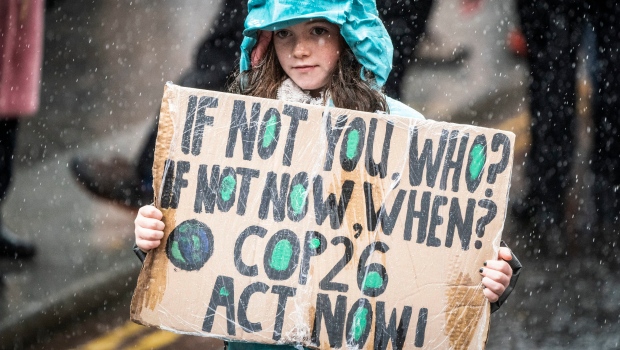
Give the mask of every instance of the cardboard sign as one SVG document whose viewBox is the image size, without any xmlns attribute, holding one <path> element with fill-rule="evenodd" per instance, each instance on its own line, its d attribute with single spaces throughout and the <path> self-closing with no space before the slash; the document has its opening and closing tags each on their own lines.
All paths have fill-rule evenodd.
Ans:
<svg viewBox="0 0 620 350">
<path fill-rule="evenodd" d="M 180 87 L 168 83 L 164 92 L 154 166 L 156 205 L 163 211 L 166 228 L 161 247 L 149 253 L 139 277 L 130 313 L 134 322 L 177 332 L 239 341 L 273 344 L 295 344 L 324 349 L 346 349 L 483 348 L 487 338 L 490 306 L 482 291 L 480 268 L 485 260 L 496 258 L 504 221 L 512 166 L 514 134 L 485 128 L 278 101 Z"/>
</svg>

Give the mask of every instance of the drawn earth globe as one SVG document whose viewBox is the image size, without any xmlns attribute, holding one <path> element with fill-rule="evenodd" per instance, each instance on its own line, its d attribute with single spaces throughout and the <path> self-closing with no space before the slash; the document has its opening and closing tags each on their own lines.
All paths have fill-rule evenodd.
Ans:
<svg viewBox="0 0 620 350">
<path fill-rule="evenodd" d="M 204 266 L 213 253 L 213 249 L 214 239 L 210 228 L 205 224 L 199 221 L 192 219 L 183 222 L 175 228 L 169 236 L 167 241 L 166 254 L 173 265 L 183 270 L 190 271 L 198 270 Z"/>
</svg>

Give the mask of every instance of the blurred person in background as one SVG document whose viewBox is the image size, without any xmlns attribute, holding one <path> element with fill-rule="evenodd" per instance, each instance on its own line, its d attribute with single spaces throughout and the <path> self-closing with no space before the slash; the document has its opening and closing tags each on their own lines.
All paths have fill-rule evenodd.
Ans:
<svg viewBox="0 0 620 350">
<path fill-rule="evenodd" d="M 0 5 L 0 258 L 32 258 L 35 253 L 34 245 L 21 239 L 10 231 L 3 221 L 2 205 L 9 190 L 9 185 L 12 177 L 14 156 L 19 120 L 36 113 L 39 107 L 39 94 L 42 58 L 43 52 L 44 0 L 1 0 Z"/>
<path fill-rule="evenodd" d="M 109 200 L 132 209 L 137 209 L 142 206 L 151 203 L 153 199 L 152 176 L 152 167 L 157 134 L 157 125 L 155 121 L 137 159 L 133 160 L 117 157 L 109 159 L 94 157 L 73 157 L 70 167 L 78 182 L 90 192 L 101 198 Z M 236 0 L 225 0 L 223 9 L 198 47 L 192 66 L 189 71 L 178 79 L 177 84 L 187 87 L 218 91 L 225 91 L 229 75 L 233 72 L 239 55 L 238 51 L 243 37 L 242 30 L 247 10 L 245 5 L 246 1 Z"/>
<path fill-rule="evenodd" d="M 590 21 L 594 27 L 596 39 L 596 67 L 593 84 L 596 88 L 594 92 L 592 114 L 594 130 L 590 132 L 593 138 L 590 166 L 594 179 L 591 190 L 595 206 L 596 214 L 591 223 L 591 232 L 587 236 L 585 251 L 596 255 L 603 262 L 614 264 L 619 262 L 618 244 L 620 240 L 619 216 L 620 212 L 620 141 L 618 137 L 620 125 L 620 3 L 610 0 L 593 1 L 529 0 L 518 0 L 518 8 L 522 29 L 527 45 L 527 58 L 530 69 L 529 87 L 532 142 L 525 164 L 525 171 L 528 182 L 524 198 L 513 206 L 513 212 L 519 218 L 533 224 L 532 244 L 538 253 L 565 257 L 567 237 L 561 237 L 566 225 L 565 209 L 566 193 L 571 181 L 570 176 L 574 158 L 575 138 L 577 55 L 586 21 Z"/>
</svg>

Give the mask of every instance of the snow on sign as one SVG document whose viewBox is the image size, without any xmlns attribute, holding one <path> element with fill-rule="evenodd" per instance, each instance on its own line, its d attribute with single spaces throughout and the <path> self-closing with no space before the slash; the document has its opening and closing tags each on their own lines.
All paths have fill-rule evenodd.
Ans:
<svg viewBox="0 0 620 350">
<path fill-rule="evenodd" d="M 156 205 L 163 211 L 166 228 L 162 245 L 149 254 L 139 277 L 131 307 L 133 321 L 167 330 L 236 341 L 276 344 L 295 344 L 324 349 L 347 349 L 483 348 L 487 338 L 490 306 L 482 292 L 479 270 L 485 260 L 496 258 L 504 221 L 512 166 L 514 134 L 485 128 L 299 104 L 181 87 L 168 83 L 163 96 L 154 166 Z"/>
</svg>

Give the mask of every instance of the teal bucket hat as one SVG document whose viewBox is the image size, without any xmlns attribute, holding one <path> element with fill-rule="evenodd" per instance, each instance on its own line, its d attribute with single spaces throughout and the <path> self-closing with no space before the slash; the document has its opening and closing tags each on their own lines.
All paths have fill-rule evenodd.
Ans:
<svg viewBox="0 0 620 350">
<path fill-rule="evenodd" d="M 251 67 L 251 53 L 258 40 L 258 31 L 276 31 L 312 19 L 324 19 L 339 26 L 341 34 L 363 68 L 374 73 L 378 87 L 384 86 L 391 69 L 391 65 L 393 54 L 393 46 L 390 38 L 382 22 L 378 16 L 375 0 L 272 0 L 248 0 L 248 14 L 245 22 L 244 39 L 241 45 L 240 71 L 248 71 Z"/>
</svg>

